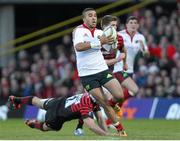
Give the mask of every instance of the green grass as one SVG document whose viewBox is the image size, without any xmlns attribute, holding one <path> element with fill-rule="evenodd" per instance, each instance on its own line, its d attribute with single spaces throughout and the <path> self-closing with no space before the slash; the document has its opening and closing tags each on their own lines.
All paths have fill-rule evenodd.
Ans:
<svg viewBox="0 0 180 141">
<path fill-rule="evenodd" d="M 76 125 L 77 121 L 73 121 L 65 123 L 61 131 L 56 132 L 54 131 L 47 132 L 43 132 L 33 129 L 30 128 L 25 125 L 23 120 L 17 119 L 10 119 L 6 121 L 0 121 L 0 139 L 3 140 L 15 140 L 13 139 L 20 140 L 180 140 L 180 121 L 178 120 L 123 120 L 123 123 L 126 128 L 127 134 L 128 132 L 128 137 L 116 137 L 98 136 L 96 135 L 86 128 L 85 127 L 85 131 L 86 135 L 84 136 L 77 137 L 73 135 L 73 132 Z"/>
</svg>

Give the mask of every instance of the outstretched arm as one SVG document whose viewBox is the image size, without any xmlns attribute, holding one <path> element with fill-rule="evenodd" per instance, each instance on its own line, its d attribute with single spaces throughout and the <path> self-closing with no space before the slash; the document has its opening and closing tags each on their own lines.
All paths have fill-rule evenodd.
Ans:
<svg viewBox="0 0 180 141">
<path fill-rule="evenodd" d="M 92 118 L 88 117 L 88 118 L 83 119 L 84 122 L 87 127 L 95 133 L 99 135 L 100 135 L 104 136 L 102 135 L 107 136 L 122 136 L 120 134 L 116 133 L 110 133 L 106 131 L 105 131 L 98 126 L 94 121 Z"/>
<path fill-rule="evenodd" d="M 92 118 L 88 117 L 82 120 L 84 121 L 84 122 L 87 127 L 95 133 L 99 135 L 108 135 L 108 132 L 107 132 L 102 129 L 96 124 Z"/>
<path fill-rule="evenodd" d="M 94 113 L 96 117 L 98 124 L 101 128 L 102 129 L 107 132 L 108 130 L 105 120 L 102 115 L 102 112 L 100 111 L 98 111 Z"/>
</svg>

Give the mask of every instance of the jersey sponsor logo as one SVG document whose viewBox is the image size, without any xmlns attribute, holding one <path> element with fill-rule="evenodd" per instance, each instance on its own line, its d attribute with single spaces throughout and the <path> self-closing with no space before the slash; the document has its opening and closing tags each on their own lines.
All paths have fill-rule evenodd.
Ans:
<svg viewBox="0 0 180 141">
<path fill-rule="evenodd" d="M 107 74 L 106 78 L 112 78 L 112 75 L 111 74 Z"/>
<path fill-rule="evenodd" d="M 83 94 L 80 94 L 73 96 L 66 99 L 65 104 L 65 108 L 66 108 L 73 104 L 77 104 L 81 102 L 80 101 L 82 97 Z"/>
<path fill-rule="evenodd" d="M 128 73 L 124 72 L 123 72 L 123 77 L 127 77 L 128 75 Z"/>
<path fill-rule="evenodd" d="M 85 88 L 86 90 L 90 90 L 91 86 L 90 88 L 90 85 L 86 85 Z"/>
</svg>

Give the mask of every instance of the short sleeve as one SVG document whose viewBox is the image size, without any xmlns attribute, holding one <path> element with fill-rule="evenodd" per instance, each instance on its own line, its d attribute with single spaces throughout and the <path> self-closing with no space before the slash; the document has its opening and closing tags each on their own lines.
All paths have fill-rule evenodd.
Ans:
<svg viewBox="0 0 180 141">
<path fill-rule="evenodd" d="M 142 38 L 141 36 L 143 44 L 146 52 L 148 49 L 145 37 L 142 35 Z"/>
<path fill-rule="evenodd" d="M 82 28 L 76 28 L 75 30 L 74 28 L 73 35 L 73 44 L 74 46 L 79 43 L 84 42 L 83 36 L 83 32 Z"/>
</svg>

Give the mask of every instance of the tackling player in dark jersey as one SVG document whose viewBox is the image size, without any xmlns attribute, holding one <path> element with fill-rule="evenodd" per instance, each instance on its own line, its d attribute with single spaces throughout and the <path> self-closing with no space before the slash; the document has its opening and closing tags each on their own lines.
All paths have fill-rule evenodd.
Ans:
<svg viewBox="0 0 180 141">
<path fill-rule="evenodd" d="M 64 123 L 73 119 L 77 119 L 81 118 L 87 127 L 94 132 L 99 135 L 106 135 L 119 136 L 119 134 L 115 134 L 109 133 L 107 132 L 107 128 L 104 120 L 102 117 L 99 105 L 95 102 L 95 100 L 87 93 L 83 93 L 85 94 L 81 94 L 75 95 L 71 97 L 65 98 L 67 97 L 61 98 L 56 98 L 58 99 L 53 98 L 47 99 L 41 99 L 37 97 L 33 96 L 20 97 L 10 96 L 9 99 L 9 107 L 15 109 L 21 108 L 22 105 L 33 105 L 38 107 L 39 108 L 44 109 L 47 111 L 45 116 L 45 120 L 46 121 L 42 122 L 35 120 L 27 120 L 26 123 L 29 127 L 41 130 L 42 131 L 48 131 L 53 130 L 57 131 L 61 129 Z M 90 112 L 94 112 L 97 120 L 98 121 L 98 125 L 96 124 L 89 114 Z"/>
</svg>

